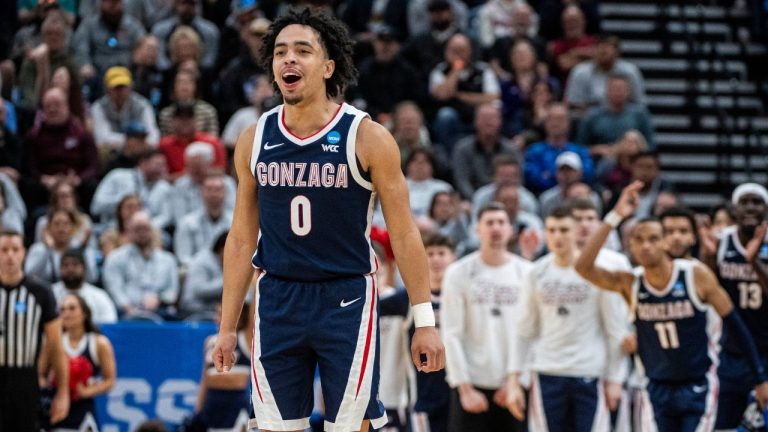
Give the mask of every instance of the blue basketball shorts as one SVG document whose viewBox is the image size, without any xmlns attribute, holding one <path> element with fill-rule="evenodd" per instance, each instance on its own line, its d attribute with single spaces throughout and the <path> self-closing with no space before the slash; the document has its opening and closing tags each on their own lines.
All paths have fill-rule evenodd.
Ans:
<svg viewBox="0 0 768 432">
<path fill-rule="evenodd" d="M 703 377 L 696 380 L 674 383 L 649 380 L 638 401 L 640 420 L 640 432 L 710 432 L 714 430 L 718 399 L 719 385 L 714 367 Z"/>
<path fill-rule="evenodd" d="M 348 432 L 358 430 L 364 420 L 369 420 L 374 428 L 381 428 L 388 421 L 383 406 L 378 399 L 379 373 L 378 300 L 375 274 L 311 283 L 282 279 L 263 273 L 258 280 L 255 298 L 256 311 L 252 361 L 253 403 L 258 428 L 276 431 L 302 430 L 310 426 L 309 420 L 313 407 L 313 384 L 316 367 L 319 371 L 325 409 L 324 430 Z"/>
<path fill-rule="evenodd" d="M 549 375 L 538 373 L 533 373 L 529 399 L 529 430 L 533 432 L 563 432 L 567 431 L 580 432 L 607 432 L 610 428 L 610 414 L 604 396 L 602 380 L 598 378 L 588 377 L 573 377 Z"/>
</svg>

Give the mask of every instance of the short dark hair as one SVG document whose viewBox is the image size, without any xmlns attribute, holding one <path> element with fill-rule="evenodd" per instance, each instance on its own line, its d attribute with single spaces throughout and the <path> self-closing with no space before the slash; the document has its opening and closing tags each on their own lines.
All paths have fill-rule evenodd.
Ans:
<svg viewBox="0 0 768 432">
<path fill-rule="evenodd" d="M 496 173 L 499 167 L 507 165 L 513 165 L 520 166 L 520 162 L 518 158 L 513 154 L 507 153 L 503 153 L 495 156 L 492 160 L 492 165 L 493 173 Z"/>
<path fill-rule="evenodd" d="M 641 224 L 650 223 L 657 223 L 661 225 L 661 221 L 658 217 L 654 216 L 644 216 L 646 217 L 639 218 L 635 223 L 636 226 Z"/>
<path fill-rule="evenodd" d="M 666 209 L 658 216 L 659 220 L 663 223 L 664 219 L 668 218 L 677 217 L 687 218 L 691 225 L 693 232 L 696 233 L 697 231 L 697 225 L 694 213 L 689 209 L 685 207 L 679 206 L 674 206 Z"/>
<path fill-rule="evenodd" d="M 449 237 L 444 235 L 438 234 L 433 234 L 428 236 L 423 239 L 423 244 L 425 248 L 434 247 L 446 247 L 453 251 L 455 247 L 455 242 Z"/>
<path fill-rule="evenodd" d="M 632 156 L 631 155 L 630 161 L 631 163 L 635 163 L 638 159 L 649 157 L 653 159 L 658 163 L 659 161 L 659 155 L 657 151 L 653 150 L 646 150 L 638 153 Z"/>
<path fill-rule="evenodd" d="M 549 211 L 546 217 L 547 218 L 561 219 L 568 218 L 572 218 L 572 212 L 570 206 L 557 206 Z"/>
<path fill-rule="evenodd" d="M 335 69 L 331 77 L 326 80 L 326 95 L 330 98 L 334 98 L 356 83 L 358 73 L 353 61 L 354 46 L 346 26 L 338 19 L 323 13 L 313 13 L 309 7 L 303 8 L 292 8 L 285 14 L 275 20 L 264 37 L 260 52 L 261 66 L 268 73 L 270 81 L 274 82 L 275 78 L 272 67 L 276 37 L 285 27 L 295 24 L 311 27 L 319 35 L 319 39 L 327 54 L 328 58 L 334 61 Z M 279 94 L 279 88 L 275 83 L 274 88 Z"/>
<path fill-rule="evenodd" d="M 569 201 L 569 207 L 572 215 L 574 210 L 579 210 L 583 211 L 588 210 L 592 210 L 598 213 L 598 208 L 592 200 L 587 198 L 575 198 Z"/>
<path fill-rule="evenodd" d="M 426 148 L 420 147 L 411 151 L 406 160 L 406 167 L 419 155 L 424 155 L 434 170 L 436 167 L 436 159 L 434 153 L 430 150 Z"/>
<path fill-rule="evenodd" d="M 21 239 L 22 243 L 24 242 L 24 237 L 22 233 L 18 231 L 10 229 L 4 229 L 0 230 L 0 238 L 5 237 L 17 237 Z"/>
<path fill-rule="evenodd" d="M 495 211 L 502 211 L 506 213 L 506 207 L 501 203 L 496 201 L 492 201 L 485 205 L 486 206 L 481 207 L 477 214 L 477 219 L 480 220 L 485 213 Z"/>
<path fill-rule="evenodd" d="M 85 260 L 83 251 L 79 248 L 69 248 L 62 254 L 61 259 L 62 263 L 66 259 L 72 259 L 85 266 Z"/>
</svg>

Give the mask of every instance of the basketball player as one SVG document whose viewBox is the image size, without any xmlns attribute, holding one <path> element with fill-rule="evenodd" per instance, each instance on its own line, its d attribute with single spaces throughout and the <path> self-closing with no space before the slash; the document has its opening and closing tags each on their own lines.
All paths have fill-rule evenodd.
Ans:
<svg viewBox="0 0 768 432">
<path fill-rule="evenodd" d="M 637 210 L 642 182 L 635 181 L 624 189 L 615 207 L 605 218 L 601 227 L 587 243 L 574 267 L 580 275 L 601 288 L 619 292 L 630 305 L 637 333 L 637 349 L 648 380 L 641 402 L 642 431 L 686 432 L 691 431 L 712 431 L 714 426 L 718 387 L 716 374 L 719 325 L 718 314 L 744 351 L 748 353 L 752 370 L 757 377 L 753 382 L 759 401 L 764 402 L 768 397 L 768 374 L 760 363 L 754 343 L 744 323 L 735 311 L 729 297 L 719 285 L 714 274 L 702 263 L 692 260 L 673 260 L 664 252 L 663 229 L 658 219 L 648 218 L 639 220 L 630 237 L 630 250 L 639 264 L 633 273 L 621 271 L 609 271 L 595 264 L 598 253 L 609 232 Z"/>
<path fill-rule="evenodd" d="M 550 432 L 571 430 L 575 432 L 608 431 L 611 425 L 605 393 L 611 394 L 611 409 L 616 409 L 627 372 L 627 357 L 621 353 L 621 343 L 627 332 L 627 310 L 619 294 L 600 290 L 581 278 L 572 267 L 578 253 L 576 246 L 576 224 L 570 207 L 557 207 L 545 218 L 545 236 L 549 253 L 535 262 L 522 285 L 517 346 L 508 371 L 508 401 L 510 411 L 520 420 L 525 416 L 523 392 L 520 382 L 521 373 L 531 370 L 529 430 L 533 432 Z M 603 249 L 597 259 L 612 267 L 629 268 L 628 262 L 619 254 Z M 620 264 L 613 265 L 617 255 L 622 259 Z"/>
<path fill-rule="evenodd" d="M 680 258 L 687 259 L 694 258 L 693 249 L 698 242 L 697 235 L 697 227 L 694 213 L 689 209 L 682 207 L 672 207 L 664 210 L 658 217 L 662 225 L 664 234 L 664 242 L 667 248 L 667 253 L 674 259 Z"/>
<path fill-rule="evenodd" d="M 518 432 L 524 430 L 524 423 L 514 418 L 507 409 L 506 382 L 507 368 L 514 349 L 513 344 L 517 337 L 517 319 L 520 312 L 518 302 L 523 279 L 530 269 L 530 263 L 506 250 L 513 230 L 508 212 L 502 203 L 492 202 L 480 210 L 477 218 L 476 231 L 481 244 L 478 251 L 468 255 L 449 266 L 444 277 L 440 313 L 440 330 L 446 345 L 446 371 L 448 384 L 453 388 L 450 397 L 450 414 L 448 428 L 449 432 L 489 432 L 501 431 Z"/>
<path fill-rule="evenodd" d="M 446 382 L 444 371 L 433 373 L 417 372 L 415 379 L 416 389 L 416 398 L 413 404 L 413 412 L 411 417 L 410 428 L 411 432 L 447 432 L 450 388 Z M 444 273 L 447 267 L 455 261 L 454 246 L 453 241 L 448 237 L 438 234 L 425 237 L 424 242 L 429 268 L 429 277 L 433 308 L 439 312 Z M 382 318 L 386 316 L 399 316 L 406 317 L 409 336 L 414 334 L 413 318 L 410 309 L 407 295 L 402 289 L 387 298 L 382 298 L 380 304 Z"/>
<path fill-rule="evenodd" d="M 226 372 L 231 367 L 236 341 L 235 325 L 255 267 L 258 275 L 252 364 L 254 413 L 260 430 L 290 431 L 308 428 L 315 366 L 319 366 L 325 404 L 325 430 L 343 432 L 381 427 L 386 420 L 381 403 L 376 398 L 378 383 L 378 329 L 376 279 L 377 261 L 370 244 L 371 215 L 377 195 L 380 200 L 397 263 L 410 296 L 416 328 L 410 354 L 418 370 L 432 372 L 442 369 L 445 358 L 431 307 L 426 258 L 419 233 L 412 219 L 397 144 L 387 130 L 353 107 L 334 102 L 356 78 L 352 59 L 353 43 L 340 20 L 305 9 L 290 11 L 276 20 L 263 40 L 262 58 L 285 103 L 262 115 L 257 124 L 241 134 L 235 149 L 235 163 L 239 181 L 233 222 L 224 253 L 224 283 L 221 326 L 213 356 L 217 370 Z"/>
<path fill-rule="evenodd" d="M 721 230 L 716 250 L 702 251 L 702 259 L 709 264 L 716 274 L 745 323 L 755 341 L 763 367 L 768 367 L 768 289 L 764 267 L 768 260 L 768 244 L 765 240 L 765 227 L 761 226 L 765 218 L 768 193 L 764 187 L 754 183 L 746 183 L 737 187 L 732 194 L 732 199 L 735 225 Z M 750 368 L 749 357 L 729 334 L 726 326 L 726 335 L 723 339 L 723 349 L 720 355 L 721 364 L 718 371 L 722 386 L 718 412 L 717 429 L 735 429 L 739 424 L 747 405 L 753 377 Z"/>
</svg>

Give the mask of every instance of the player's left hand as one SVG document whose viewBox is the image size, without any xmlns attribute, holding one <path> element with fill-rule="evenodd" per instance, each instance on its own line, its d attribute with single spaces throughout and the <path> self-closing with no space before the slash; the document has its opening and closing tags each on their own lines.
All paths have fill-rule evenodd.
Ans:
<svg viewBox="0 0 768 432">
<path fill-rule="evenodd" d="M 747 261 L 751 263 L 755 262 L 758 256 L 761 247 L 764 241 L 766 233 L 768 229 L 768 223 L 763 222 L 756 228 L 752 239 L 750 239 L 745 248 L 745 257 Z"/>
<path fill-rule="evenodd" d="M 605 395 L 606 403 L 610 411 L 614 411 L 618 408 L 622 395 L 623 388 L 621 383 L 606 381 L 604 383 L 604 391 Z"/>
<path fill-rule="evenodd" d="M 66 391 L 57 391 L 53 399 L 51 407 L 51 415 L 50 422 L 53 424 L 63 420 L 68 416 L 70 407 L 70 401 L 69 392 L 65 390 Z"/>
<path fill-rule="evenodd" d="M 441 370 L 445 367 L 445 356 L 444 347 L 441 341 L 438 333 L 435 327 L 420 327 L 415 329 L 411 347 L 412 360 L 417 370 L 421 372 L 435 372 Z M 426 357 L 426 361 L 422 361 L 421 356 L 423 353 Z"/>
<path fill-rule="evenodd" d="M 768 382 L 763 382 L 755 387 L 755 397 L 759 404 L 762 409 L 768 408 Z"/>
</svg>

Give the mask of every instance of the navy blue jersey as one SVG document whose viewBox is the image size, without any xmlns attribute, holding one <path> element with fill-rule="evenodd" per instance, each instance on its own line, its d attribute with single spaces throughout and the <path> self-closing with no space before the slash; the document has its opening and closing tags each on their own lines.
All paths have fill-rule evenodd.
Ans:
<svg viewBox="0 0 768 432">
<path fill-rule="evenodd" d="M 744 247 L 738 239 L 737 227 L 733 226 L 724 229 L 721 234 L 717 255 L 717 263 L 716 272 L 721 285 L 727 291 L 739 313 L 749 330 L 761 355 L 768 356 L 768 302 L 752 266 L 746 259 Z M 726 331 L 723 340 L 723 348 L 727 351 L 737 354 L 741 353 L 741 347 Z M 764 242 L 759 252 L 758 259 L 766 265 L 768 262 L 768 242 Z"/>
<path fill-rule="evenodd" d="M 253 265 L 275 276 L 287 279 L 310 282 L 369 274 L 375 271 L 377 266 L 369 237 L 375 200 L 372 183 L 359 164 L 355 151 L 358 125 L 368 115 L 347 104 L 342 104 L 332 120 L 321 130 L 306 138 L 295 137 L 284 125 L 282 105 L 264 114 L 258 121 L 250 164 L 250 168 L 257 182 L 260 234 L 257 250 L 253 258 Z"/>
<path fill-rule="evenodd" d="M 633 289 L 633 310 L 632 314 L 637 334 L 639 356 L 648 377 L 654 380 L 673 382 L 691 381 L 702 378 L 718 362 L 719 341 L 721 322 L 714 310 L 701 302 L 697 295 L 693 281 L 693 268 L 697 261 L 690 260 L 674 260 L 671 281 L 661 292 L 649 285 L 645 279 L 642 266 L 635 270 L 636 279 Z"/>
<path fill-rule="evenodd" d="M 436 412 L 442 407 L 446 407 L 449 402 L 450 388 L 446 381 L 445 370 L 430 373 L 416 372 L 416 400 L 414 406 L 414 411 L 431 413 Z M 396 293 L 380 300 L 380 316 L 395 315 L 410 317 L 409 336 L 409 348 L 416 329 L 410 311 L 410 304 L 408 295 L 405 289 L 399 289 Z M 433 292 L 431 302 L 435 312 L 436 326 L 439 330 L 440 295 Z"/>
</svg>

